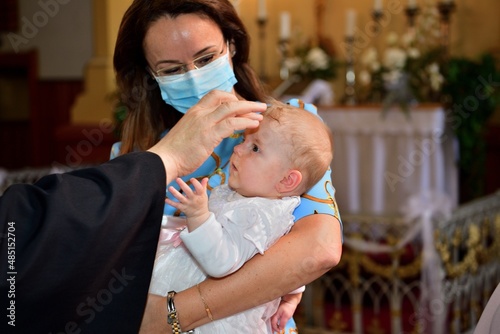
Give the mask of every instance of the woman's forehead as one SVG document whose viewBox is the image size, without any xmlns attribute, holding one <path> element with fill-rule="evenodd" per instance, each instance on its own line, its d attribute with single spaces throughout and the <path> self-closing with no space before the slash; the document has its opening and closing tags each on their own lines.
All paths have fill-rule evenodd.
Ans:
<svg viewBox="0 0 500 334">
<path fill-rule="evenodd" d="M 217 24 L 209 18 L 195 14 L 184 14 L 175 17 L 171 17 L 167 15 L 163 16 L 151 24 L 146 33 L 144 40 L 144 45 L 145 51 L 158 52 L 158 49 L 168 51 L 173 53 L 192 52 L 197 52 L 199 48 L 205 47 L 211 43 L 215 44 L 219 44 L 222 37 L 222 32 Z"/>
</svg>

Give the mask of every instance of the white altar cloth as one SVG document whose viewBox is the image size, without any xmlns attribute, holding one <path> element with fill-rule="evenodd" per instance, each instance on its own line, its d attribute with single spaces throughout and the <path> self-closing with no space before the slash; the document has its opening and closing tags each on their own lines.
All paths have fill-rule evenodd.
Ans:
<svg viewBox="0 0 500 334">
<path fill-rule="evenodd" d="M 332 178 L 336 191 L 336 199 L 342 212 L 353 214 L 371 214 L 400 215 L 404 206 L 411 195 L 430 191 L 448 195 L 456 207 L 458 200 L 458 177 L 456 165 L 456 142 L 453 136 L 446 132 L 444 110 L 438 105 L 426 105 L 412 108 L 408 119 L 399 109 L 392 109 L 383 117 L 379 106 L 334 107 L 324 107 L 319 109 L 319 114 L 332 130 L 334 137 L 334 157 L 332 165 Z"/>
</svg>

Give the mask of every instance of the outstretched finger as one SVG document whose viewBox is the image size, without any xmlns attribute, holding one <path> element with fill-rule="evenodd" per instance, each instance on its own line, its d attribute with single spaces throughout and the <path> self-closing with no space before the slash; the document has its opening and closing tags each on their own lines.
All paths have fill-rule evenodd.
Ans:
<svg viewBox="0 0 500 334">
<path fill-rule="evenodd" d="M 191 179 L 191 183 L 192 183 L 196 193 L 198 194 L 202 194 L 205 190 L 203 185 L 197 179 L 193 178 Z"/>
<path fill-rule="evenodd" d="M 209 114 L 213 119 L 213 121 L 217 122 L 229 117 L 239 117 L 247 119 L 256 120 L 262 120 L 262 115 L 260 114 L 267 109 L 267 105 L 265 103 L 248 101 L 240 101 L 223 102 L 213 113 Z"/>
<path fill-rule="evenodd" d="M 185 196 L 172 186 L 170 186 L 169 189 L 170 194 L 174 197 L 180 202 L 183 200 Z"/>
<path fill-rule="evenodd" d="M 203 114 L 207 113 L 211 114 L 215 108 L 217 108 L 221 105 L 230 102 L 238 101 L 237 97 L 234 94 L 223 91 L 217 90 L 212 90 L 202 97 L 198 103 L 187 111 L 186 115 L 196 112 L 196 113 Z"/>
<path fill-rule="evenodd" d="M 256 128 L 260 125 L 260 121 L 254 120 L 238 117 L 231 117 L 223 120 L 215 125 L 214 128 L 215 133 L 221 138 L 225 138 L 231 135 L 236 131 L 248 129 Z"/>
<path fill-rule="evenodd" d="M 176 180 L 180 188 L 184 193 L 184 196 L 187 197 L 191 196 L 193 194 L 192 190 L 188 184 L 181 179 L 179 178 Z"/>
</svg>

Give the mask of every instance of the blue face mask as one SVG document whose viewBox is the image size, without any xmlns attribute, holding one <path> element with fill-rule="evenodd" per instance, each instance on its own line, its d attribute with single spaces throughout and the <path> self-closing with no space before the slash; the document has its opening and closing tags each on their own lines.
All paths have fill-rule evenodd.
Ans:
<svg viewBox="0 0 500 334">
<path fill-rule="evenodd" d="M 237 80 L 231 67 L 229 61 L 229 51 L 226 54 L 203 67 L 199 69 L 191 70 L 185 73 L 171 76 L 155 77 L 160 88 L 162 97 L 165 102 L 184 114 L 204 96 L 210 91 L 215 89 L 227 92 L 231 92 Z"/>
</svg>

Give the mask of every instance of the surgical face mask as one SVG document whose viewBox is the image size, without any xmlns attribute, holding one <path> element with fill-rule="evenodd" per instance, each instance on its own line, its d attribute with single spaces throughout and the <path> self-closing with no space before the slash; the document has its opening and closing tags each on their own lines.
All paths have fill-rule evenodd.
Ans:
<svg viewBox="0 0 500 334">
<path fill-rule="evenodd" d="M 210 91 L 215 89 L 227 92 L 231 92 L 237 80 L 229 62 L 229 49 L 225 55 L 218 58 L 200 69 L 194 69 L 182 74 L 158 77 L 154 76 L 160 88 L 162 97 L 165 102 L 184 114 L 204 96 Z"/>
</svg>

